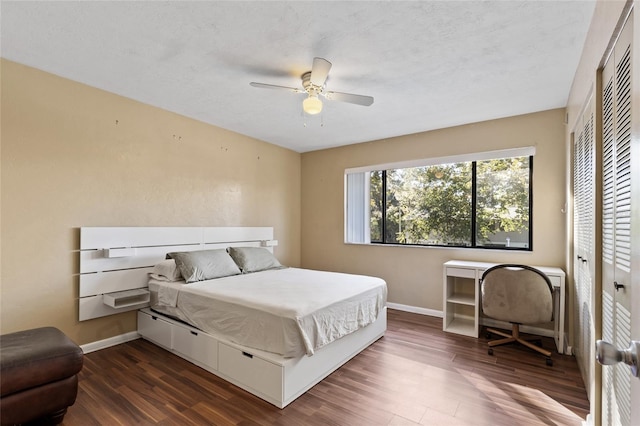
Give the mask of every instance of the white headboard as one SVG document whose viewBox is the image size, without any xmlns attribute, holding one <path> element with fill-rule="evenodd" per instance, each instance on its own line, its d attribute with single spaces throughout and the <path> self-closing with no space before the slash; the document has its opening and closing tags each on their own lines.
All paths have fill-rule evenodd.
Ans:
<svg viewBox="0 0 640 426">
<path fill-rule="evenodd" d="M 148 274 L 154 265 L 165 259 L 166 253 L 177 251 L 187 251 L 244 246 L 265 247 L 272 251 L 277 242 L 273 238 L 273 227 L 81 227 L 80 232 L 79 320 L 82 321 L 141 308 L 149 305 L 149 293 L 147 289 Z"/>
</svg>

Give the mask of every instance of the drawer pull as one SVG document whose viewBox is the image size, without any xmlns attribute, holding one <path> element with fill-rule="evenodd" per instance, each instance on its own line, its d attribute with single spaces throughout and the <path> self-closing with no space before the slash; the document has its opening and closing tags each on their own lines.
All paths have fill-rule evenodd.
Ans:
<svg viewBox="0 0 640 426">
<path fill-rule="evenodd" d="M 243 351 L 242 354 L 243 355 L 247 357 L 252 359 L 253 357 L 253 355 L 249 353 Z"/>
<path fill-rule="evenodd" d="M 198 333 L 194 331 L 190 331 L 191 334 L 195 336 L 199 335 L 198 334 Z"/>
<path fill-rule="evenodd" d="M 156 316 L 152 316 L 150 317 L 154 320 L 157 320 L 159 318 Z"/>
</svg>

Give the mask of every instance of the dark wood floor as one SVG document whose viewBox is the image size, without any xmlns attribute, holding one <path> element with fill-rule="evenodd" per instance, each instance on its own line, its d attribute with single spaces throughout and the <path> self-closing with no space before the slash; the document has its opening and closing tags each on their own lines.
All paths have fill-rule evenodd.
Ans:
<svg viewBox="0 0 640 426">
<path fill-rule="evenodd" d="M 144 340 L 135 341 L 87 354 L 80 377 L 77 401 L 69 410 L 64 420 L 64 425 L 263 425 L 529 425 L 539 424 L 579 425 L 588 413 L 587 396 L 574 358 L 553 353 L 554 367 L 545 366 L 545 357 L 518 346 L 497 347 L 494 356 L 487 355 L 486 338 L 477 339 L 441 332 L 441 319 L 389 310 L 388 330 L 385 336 L 285 408 L 281 410 Z M 543 345 L 547 348 L 554 348 L 552 339 L 544 338 Z"/>
</svg>

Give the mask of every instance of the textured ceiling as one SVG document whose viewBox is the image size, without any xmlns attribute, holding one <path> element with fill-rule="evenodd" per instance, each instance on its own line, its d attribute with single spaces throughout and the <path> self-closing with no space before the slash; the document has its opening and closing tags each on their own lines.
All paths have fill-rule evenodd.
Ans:
<svg viewBox="0 0 640 426">
<path fill-rule="evenodd" d="M 268 142 L 302 152 L 413 133 L 565 106 L 594 8 L 594 1 L 403 1 L 381 2 L 342 1 L 276 2 L 213 1 L 195 2 L 17 2 L 1 1 L 1 56 L 8 59 Z M 328 90 L 374 96 L 374 105 L 367 107 L 325 100 L 321 116 L 307 117 L 300 110 L 305 95 L 250 87 L 251 81 L 301 88 L 300 74 L 309 70 L 316 55 L 334 63 L 326 85 Z"/>
</svg>

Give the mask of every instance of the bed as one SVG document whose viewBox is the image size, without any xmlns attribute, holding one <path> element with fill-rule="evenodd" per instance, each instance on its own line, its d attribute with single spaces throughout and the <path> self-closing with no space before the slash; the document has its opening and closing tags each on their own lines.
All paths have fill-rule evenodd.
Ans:
<svg viewBox="0 0 640 426">
<path fill-rule="evenodd" d="M 173 282 L 150 280 L 151 306 L 154 311 L 176 318 L 209 333 L 223 336 L 234 343 L 279 354 L 286 358 L 305 355 L 311 356 L 319 349 L 332 342 L 374 322 L 385 305 L 386 297 L 386 286 L 383 280 L 374 277 L 292 268 L 286 268 L 237 275 L 187 284 L 183 281 Z"/>
<path fill-rule="evenodd" d="M 205 275 L 194 280 L 188 273 L 169 279 L 158 274 L 158 265 L 171 263 L 171 253 L 181 253 L 213 251 L 273 252 L 273 228 L 81 228 L 80 317 L 103 316 L 130 309 L 138 310 L 138 333 L 144 338 L 231 382 L 278 407 L 283 408 L 368 346 L 384 335 L 386 328 L 386 284 L 380 278 L 285 267 L 276 263 L 265 269 L 254 270 L 255 264 L 239 262 L 239 272 L 212 277 Z M 114 276 L 116 284 L 106 284 L 105 272 Z M 89 290 L 83 290 L 83 281 L 91 292 L 105 291 L 101 294 L 85 295 Z M 183 244 L 196 234 L 200 235 L 196 242 Z M 114 233 L 130 237 L 112 237 Z M 185 239 L 183 231 L 192 236 Z M 97 274 L 91 269 L 102 269 Z M 158 239 L 158 233 L 167 235 Z M 107 263 L 112 270 L 105 271 Z"/>
</svg>

